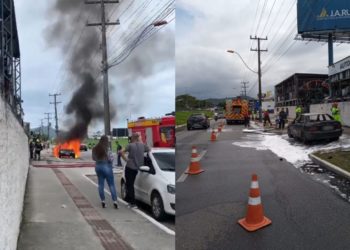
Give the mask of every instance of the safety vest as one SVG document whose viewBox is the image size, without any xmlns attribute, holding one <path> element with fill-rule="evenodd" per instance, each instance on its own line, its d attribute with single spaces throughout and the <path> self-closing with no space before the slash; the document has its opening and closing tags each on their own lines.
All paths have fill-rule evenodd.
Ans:
<svg viewBox="0 0 350 250">
<path fill-rule="evenodd" d="M 341 120 L 340 109 L 335 107 L 334 106 L 331 110 L 333 118 L 334 118 L 334 120 L 341 122 Z"/>
</svg>

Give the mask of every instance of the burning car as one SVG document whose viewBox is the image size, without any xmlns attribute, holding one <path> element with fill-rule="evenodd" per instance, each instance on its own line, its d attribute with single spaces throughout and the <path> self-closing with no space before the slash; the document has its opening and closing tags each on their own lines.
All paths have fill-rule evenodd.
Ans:
<svg viewBox="0 0 350 250">
<path fill-rule="evenodd" d="M 58 158 L 66 157 L 79 158 L 80 156 L 80 140 L 78 139 L 75 139 L 60 143 L 53 149 L 53 155 Z"/>
<path fill-rule="evenodd" d="M 72 158 L 70 157 L 74 158 L 76 157 L 75 153 L 73 149 L 60 149 L 58 155 L 59 153 L 58 157 L 60 158 L 65 157 Z"/>
</svg>

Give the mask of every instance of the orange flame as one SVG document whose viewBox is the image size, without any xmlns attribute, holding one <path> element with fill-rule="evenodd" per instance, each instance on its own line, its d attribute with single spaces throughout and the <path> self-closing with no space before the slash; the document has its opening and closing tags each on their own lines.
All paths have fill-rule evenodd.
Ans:
<svg viewBox="0 0 350 250">
<path fill-rule="evenodd" d="M 75 139 L 59 144 L 55 147 L 54 147 L 53 151 L 53 155 L 58 158 L 59 156 L 59 150 L 64 149 L 69 149 L 73 150 L 75 154 L 75 158 L 79 158 L 80 156 L 80 140 L 79 139 Z"/>
</svg>

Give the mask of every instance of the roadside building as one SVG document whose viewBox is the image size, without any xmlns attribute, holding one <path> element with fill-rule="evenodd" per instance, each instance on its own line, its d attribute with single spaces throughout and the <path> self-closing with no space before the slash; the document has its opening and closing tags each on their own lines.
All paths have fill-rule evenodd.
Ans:
<svg viewBox="0 0 350 250">
<path fill-rule="evenodd" d="M 330 95 L 331 93 L 330 100 L 333 101 L 349 101 L 350 99 L 350 56 L 347 57 L 339 61 L 328 67 L 329 71 Z"/>
<path fill-rule="evenodd" d="M 308 112 L 311 104 L 319 103 L 323 101 L 326 97 L 330 95 L 329 90 L 329 86 L 327 81 L 328 75 L 326 74 L 317 74 L 295 73 L 281 82 L 275 86 L 275 112 L 279 112 L 283 108 L 288 109 L 289 117 L 294 119 L 295 115 L 295 107 L 299 105 L 303 106 L 304 112 Z"/>
</svg>

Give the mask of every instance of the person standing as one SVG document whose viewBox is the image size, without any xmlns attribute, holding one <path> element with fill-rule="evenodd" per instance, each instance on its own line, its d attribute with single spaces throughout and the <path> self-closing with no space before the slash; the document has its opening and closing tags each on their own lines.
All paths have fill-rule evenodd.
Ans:
<svg viewBox="0 0 350 250">
<path fill-rule="evenodd" d="M 117 166 L 122 166 L 121 161 L 121 154 L 122 146 L 118 143 L 120 142 L 116 141 L 117 149 Z"/>
<path fill-rule="evenodd" d="M 279 129 L 282 129 L 283 130 L 285 126 L 285 122 L 287 118 L 287 115 L 285 111 L 284 112 L 284 108 L 283 107 L 279 114 Z"/>
<path fill-rule="evenodd" d="M 300 105 L 297 105 L 295 111 L 296 115 L 296 119 L 301 115 L 302 111 L 302 109 Z"/>
<path fill-rule="evenodd" d="M 34 155 L 35 142 L 34 144 L 33 139 L 31 139 L 29 144 L 30 154 L 30 159 L 33 159 Z"/>
<path fill-rule="evenodd" d="M 130 207 L 134 208 L 136 207 L 135 200 L 134 184 L 138 171 L 139 167 L 144 164 L 144 152 L 149 152 L 150 150 L 147 145 L 142 143 L 141 139 L 139 134 L 133 133 L 131 137 L 131 141 L 125 148 L 122 152 L 122 157 L 126 162 L 125 172 L 126 186 L 126 201 L 128 201 Z M 125 156 L 125 152 L 128 152 L 128 157 Z"/>
<path fill-rule="evenodd" d="M 92 157 L 94 161 L 96 161 L 95 169 L 98 179 L 98 189 L 102 207 L 105 208 L 106 204 L 105 203 L 104 184 L 106 180 L 110 190 L 113 202 L 114 208 L 118 210 L 117 195 L 114 180 L 114 175 L 112 169 L 112 165 L 113 159 L 111 151 L 109 149 L 109 142 L 107 136 L 103 135 L 98 143 L 92 150 Z"/>
<path fill-rule="evenodd" d="M 272 125 L 272 124 L 270 120 L 269 111 L 267 110 L 265 110 L 263 114 L 263 118 L 264 122 L 263 126 L 266 126 L 267 121 L 270 125 L 271 127 Z"/>
<path fill-rule="evenodd" d="M 337 121 L 341 123 L 342 123 L 341 115 L 340 112 L 340 108 L 339 110 L 338 105 L 337 103 L 333 103 L 331 110 L 332 115 L 335 121 Z"/>
<path fill-rule="evenodd" d="M 250 120 L 250 118 L 249 111 L 248 111 L 244 113 L 244 122 L 245 128 L 249 128 Z"/>
<path fill-rule="evenodd" d="M 35 151 L 34 159 L 36 160 L 40 160 L 41 156 L 40 158 L 40 154 L 43 149 L 43 147 L 39 139 L 37 139 L 34 147 L 34 153 Z"/>
</svg>

